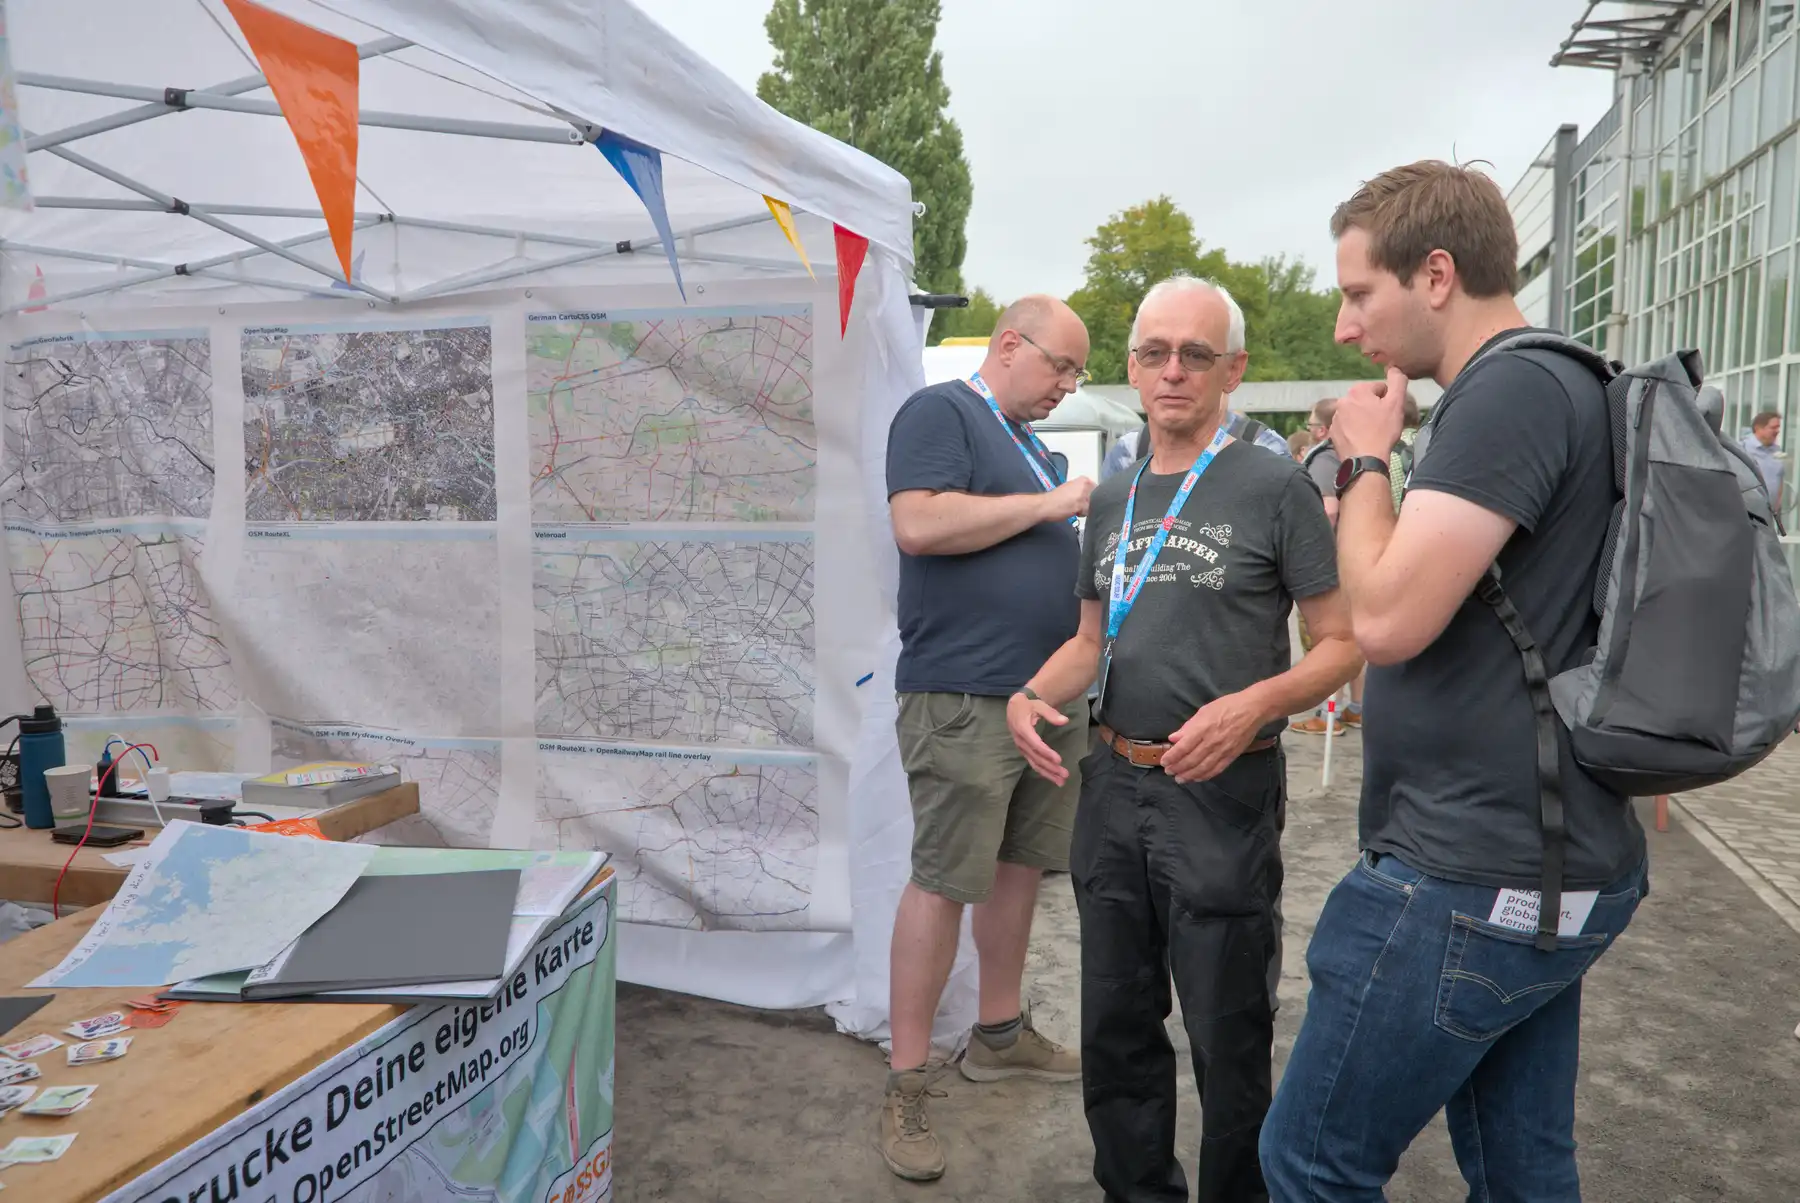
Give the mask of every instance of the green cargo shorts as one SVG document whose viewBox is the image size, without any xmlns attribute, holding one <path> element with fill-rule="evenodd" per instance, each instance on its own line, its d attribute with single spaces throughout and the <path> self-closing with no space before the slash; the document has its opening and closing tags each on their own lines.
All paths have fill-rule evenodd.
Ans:
<svg viewBox="0 0 1800 1203">
<path fill-rule="evenodd" d="M 1071 776 L 1059 787 L 1032 772 L 1013 742 L 1006 721 L 1006 698 L 953 693 L 909 693 L 899 695 L 898 741 L 913 809 L 912 882 L 923 890 L 968 905 L 988 900 L 999 862 L 1067 872 L 1073 816 L 1079 792 L 1078 760 L 1088 752 L 1088 706 L 1084 697 L 1062 709 L 1071 721 L 1062 727 L 1040 726 L 1047 744 L 1060 755 Z"/>
</svg>

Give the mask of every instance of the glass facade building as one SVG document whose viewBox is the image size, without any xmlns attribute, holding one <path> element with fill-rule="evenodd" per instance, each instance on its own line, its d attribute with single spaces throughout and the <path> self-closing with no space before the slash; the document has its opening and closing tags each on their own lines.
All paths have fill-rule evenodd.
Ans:
<svg viewBox="0 0 1800 1203">
<path fill-rule="evenodd" d="M 1642 39 L 1617 56 L 1613 107 L 1578 140 L 1573 126 L 1560 129 L 1508 196 L 1520 237 L 1521 305 L 1530 319 L 1557 327 L 1618 359 L 1638 363 L 1689 346 L 1701 350 L 1709 379 L 1725 393 L 1728 431 L 1746 433 L 1753 415 L 1768 410 L 1783 415 L 1783 443 L 1792 448 L 1800 419 L 1800 177 L 1800 34 L 1795 0 L 1720 0 L 1682 13 L 1662 35 Z M 1783 517 L 1790 532 L 1800 515 L 1791 468 Z"/>
</svg>

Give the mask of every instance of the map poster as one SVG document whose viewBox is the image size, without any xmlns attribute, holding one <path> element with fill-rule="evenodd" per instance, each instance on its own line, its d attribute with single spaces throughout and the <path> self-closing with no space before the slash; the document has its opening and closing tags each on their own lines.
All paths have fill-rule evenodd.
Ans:
<svg viewBox="0 0 1800 1203">
<path fill-rule="evenodd" d="M 613 881 L 608 881 L 574 905 L 537 945 L 495 998 L 485 1003 L 416 1007 L 112 1195 L 106 1203 L 138 1203 L 239 1198 L 297 1203 L 433 1203 L 478 1198 L 503 1203 L 600 1203 L 612 1196 L 615 964 Z"/>
</svg>

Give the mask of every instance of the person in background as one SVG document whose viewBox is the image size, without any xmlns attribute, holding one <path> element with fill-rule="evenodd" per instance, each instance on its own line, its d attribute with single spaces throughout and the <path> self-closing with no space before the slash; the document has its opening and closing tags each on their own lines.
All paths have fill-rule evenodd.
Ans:
<svg viewBox="0 0 1800 1203">
<path fill-rule="evenodd" d="M 1784 501 L 1783 493 L 1785 466 L 1779 447 L 1782 422 L 1781 416 L 1771 410 L 1756 414 L 1752 421 L 1750 434 L 1743 439 L 1742 446 L 1762 475 L 1774 507 L 1779 514 Z"/>
<path fill-rule="evenodd" d="M 1149 422 L 1138 431 L 1127 433 L 1115 441 L 1102 463 L 1100 480 L 1104 480 L 1150 455 Z M 1227 409 L 1225 419 L 1227 432 L 1234 438 L 1250 442 L 1285 457 L 1291 455 L 1290 442 L 1263 423 Z"/>
<path fill-rule="evenodd" d="M 1320 491 L 1327 517 L 1335 528 L 1338 502 L 1335 492 L 1335 480 L 1341 459 L 1331 439 L 1331 427 L 1337 404 L 1336 397 L 1319 400 L 1308 417 L 1306 431 L 1316 440 L 1303 461 L 1308 477 Z M 1341 727 L 1361 727 L 1364 674 L 1360 673 L 1350 683 L 1350 702 L 1337 719 Z M 1293 725 L 1291 729 L 1298 734 L 1325 735 L 1328 729 L 1328 717 L 1322 707 L 1318 713 Z M 1301 618 L 1302 648 L 1309 648 L 1311 636 Z"/>
<path fill-rule="evenodd" d="M 1289 435 L 1287 440 L 1289 452 L 1296 462 L 1304 462 L 1306 454 L 1313 444 L 1313 439 L 1310 431 L 1305 428 L 1301 428 Z"/>
<path fill-rule="evenodd" d="M 913 810 L 912 873 L 897 910 L 891 950 L 891 1058 L 880 1122 L 880 1151 L 891 1170 L 903 1179 L 931 1180 L 945 1172 L 943 1149 L 926 1113 L 931 1027 L 955 957 L 964 907 L 971 906 L 979 967 L 979 1019 L 960 1065 L 963 1076 L 981 1082 L 1017 1077 L 1070 1082 L 1080 1079 L 1079 1056 L 1036 1033 L 1021 1003 L 1022 976 L 1040 878 L 1045 870 L 1066 871 L 1078 781 L 1049 782 L 1029 770 L 1008 733 L 1005 701 L 1077 628 L 1080 607 L 1068 588 L 1078 569 L 1080 546 L 1075 520 L 1086 512 L 1092 480 L 1059 481 L 1051 455 L 1031 429 L 1083 382 L 1090 341 L 1082 321 L 1059 299 L 1031 295 L 1002 313 L 981 368 L 971 378 L 932 385 L 909 397 L 891 423 L 886 475 L 894 535 L 901 554 L 898 614 L 902 647 L 896 672 L 898 743 Z M 1081 756 L 1087 744 L 1085 699 L 1070 699 L 1052 739 L 1064 756 Z"/>
<path fill-rule="evenodd" d="M 1057 784 L 1074 780 L 1067 754 L 1051 746 L 1067 729 L 1066 708 L 1099 676 L 1099 747 L 1081 764 L 1082 790 L 1070 860 L 1081 935 L 1081 1009 L 1084 1103 L 1095 1150 L 1094 1175 L 1110 1203 L 1159 1203 L 1190 1198 L 1176 1147 L 1177 1071 L 1165 1022 L 1178 993 L 1203 1106 L 1196 1197 L 1203 1203 L 1249 1203 L 1266 1198 L 1257 1159 L 1257 1133 L 1269 1100 L 1273 1033 L 1272 976 L 1279 950 L 1274 907 L 1281 888 L 1280 832 L 1287 777 L 1278 737 L 1291 713 L 1312 705 L 1350 678 L 1358 664 L 1337 583 L 1330 531 L 1318 495 L 1295 462 L 1233 439 L 1224 427 L 1225 397 L 1245 371 L 1243 314 L 1226 291 L 1204 280 L 1175 276 L 1149 290 L 1134 321 L 1128 370 L 1154 431 L 1152 456 L 1093 493 L 1078 580 L 1080 628 L 1007 702 L 1011 736 L 1036 771 Z M 1288 613 L 1298 604 L 1316 632 L 1313 651 L 1295 664 L 1286 637 Z"/>
</svg>

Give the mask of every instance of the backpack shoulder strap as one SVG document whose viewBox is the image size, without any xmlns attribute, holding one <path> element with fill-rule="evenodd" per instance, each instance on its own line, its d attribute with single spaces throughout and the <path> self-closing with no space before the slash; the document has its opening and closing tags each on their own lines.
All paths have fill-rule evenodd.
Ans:
<svg viewBox="0 0 1800 1203">
<path fill-rule="evenodd" d="M 1559 747 L 1556 732 L 1559 720 L 1549 688 L 1549 676 L 1542 653 L 1510 599 L 1501 588 L 1497 565 L 1485 572 L 1476 585 L 1475 592 L 1493 611 L 1520 654 L 1528 697 L 1533 707 L 1542 840 L 1542 880 L 1536 947 L 1545 951 L 1555 951 L 1560 915 L 1566 832 L 1562 797 Z"/>
<path fill-rule="evenodd" d="M 1150 453 L 1150 442 L 1148 422 L 1146 421 L 1137 434 L 1136 444 L 1134 450 L 1134 462 L 1146 459 Z"/>
<path fill-rule="evenodd" d="M 1266 425 L 1257 420 L 1246 416 L 1240 431 L 1237 437 L 1241 440 L 1253 444 L 1257 443 L 1261 436 L 1267 429 Z"/>
</svg>

